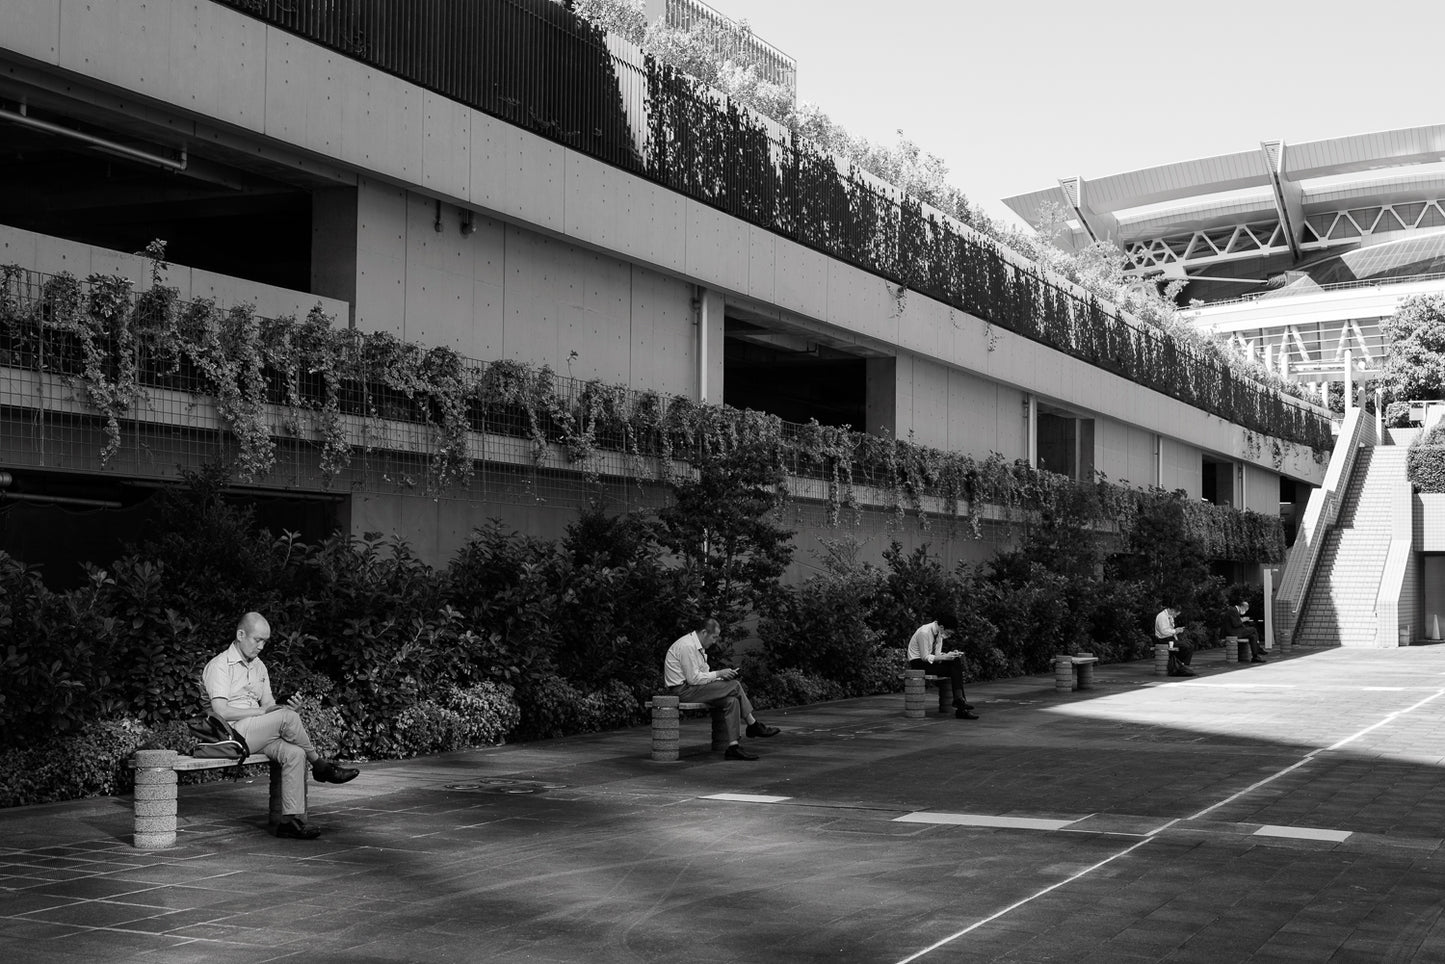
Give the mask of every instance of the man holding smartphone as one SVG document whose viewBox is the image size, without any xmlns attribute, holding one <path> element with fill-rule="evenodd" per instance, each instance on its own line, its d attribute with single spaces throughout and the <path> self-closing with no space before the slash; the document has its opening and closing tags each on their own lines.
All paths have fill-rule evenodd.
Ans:
<svg viewBox="0 0 1445 964">
<path fill-rule="evenodd" d="M 923 670 L 932 675 L 949 677 L 953 688 L 955 713 L 955 718 L 974 720 L 979 718 L 973 711 L 972 705 L 967 703 L 963 686 L 963 673 L 962 652 L 955 650 L 946 652 L 943 648 L 944 642 L 957 632 L 957 618 L 950 614 L 944 614 L 934 621 L 920 626 L 911 637 L 907 652 L 909 668 Z"/>
<path fill-rule="evenodd" d="M 729 744 L 724 757 L 730 760 L 757 760 L 758 756 L 741 747 L 739 741 L 741 722 L 746 719 L 749 738 L 771 737 L 780 731 L 757 720 L 743 684 L 737 679 L 737 670 L 730 668 L 710 671 L 705 649 L 721 638 L 720 625 L 716 619 L 706 618 L 697 629 L 671 643 L 664 660 L 664 683 L 669 694 L 676 696 L 683 702 L 701 702 L 723 707 Z"/>
<path fill-rule="evenodd" d="M 294 709 L 275 703 L 266 666 L 258 655 L 270 637 L 270 625 L 258 612 L 247 613 L 238 624 L 234 643 L 207 663 L 202 678 L 213 714 L 232 724 L 253 752 L 264 754 L 282 766 L 282 821 L 276 826 L 276 836 L 310 840 L 320 836 L 320 830 L 306 822 L 305 785 L 307 763 L 318 782 L 347 783 L 360 773 L 356 769 L 343 767 L 323 758 L 315 748 L 300 717 Z"/>
</svg>

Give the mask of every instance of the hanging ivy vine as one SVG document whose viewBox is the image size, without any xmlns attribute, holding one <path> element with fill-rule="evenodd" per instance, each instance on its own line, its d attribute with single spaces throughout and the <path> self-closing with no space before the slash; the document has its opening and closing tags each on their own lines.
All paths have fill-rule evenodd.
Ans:
<svg viewBox="0 0 1445 964">
<path fill-rule="evenodd" d="M 87 400 L 107 426 L 100 462 L 107 465 L 120 448 L 119 425 L 145 387 L 180 388 L 214 399 L 219 417 L 237 446 L 236 475 L 248 481 L 263 479 L 275 464 L 277 437 L 304 436 L 308 420 L 320 436 L 319 468 L 327 485 L 349 467 L 357 437 L 346 429 L 348 416 L 423 426 L 430 489 L 442 491 L 473 478 L 472 432 L 525 439 L 534 465 L 558 456 L 591 482 L 601 480 L 603 455 L 618 455 L 627 468 L 608 472 L 669 483 L 680 465 L 711 463 L 745 450 L 753 460 L 765 452 L 789 476 L 820 481 L 829 524 L 841 524 L 846 510 L 861 518 L 860 487 L 880 493 L 894 524 L 962 523 L 980 537 L 988 515 L 1009 526 L 1049 513 L 1126 531 L 1142 499 L 1159 496 L 1100 480 L 1080 482 L 993 454 L 980 459 L 899 439 L 817 424 L 787 426 L 774 416 L 558 376 L 548 367 L 534 369 L 512 360 L 472 363 L 447 348 L 424 349 L 387 334 L 334 329 L 319 307 L 303 318 L 259 319 L 247 306 L 223 311 L 209 300 L 180 301 L 175 291 L 158 284 L 136 296 L 122 279 L 92 277 L 83 285 L 66 274 L 48 279 L 38 302 L 26 296 L 25 273 L 9 267 L 0 276 L 0 328 L 7 332 L 5 362 L 14 366 L 44 369 L 69 374 L 85 385 Z M 1280 520 L 1190 502 L 1185 515 L 1218 558 L 1276 559 L 1284 550 Z"/>
</svg>

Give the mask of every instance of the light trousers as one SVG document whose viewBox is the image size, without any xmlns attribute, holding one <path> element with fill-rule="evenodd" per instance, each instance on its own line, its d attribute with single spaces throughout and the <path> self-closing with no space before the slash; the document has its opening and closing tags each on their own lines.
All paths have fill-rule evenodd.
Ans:
<svg viewBox="0 0 1445 964">
<path fill-rule="evenodd" d="M 282 810 L 285 815 L 305 816 L 308 751 L 315 752 L 311 739 L 298 714 L 293 709 L 283 708 L 261 716 L 243 719 L 232 725 L 246 740 L 251 753 L 262 753 L 282 766 Z"/>
<path fill-rule="evenodd" d="M 739 742 L 742 720 L 753 717 L 753 709 L 742 683 L 736 680 L 720 680 L 697 685 L 682 684 L 670 688 L 670 692 L 684 702 L 700 702 L 723 707 L 728 743 Z"/>
</svg>

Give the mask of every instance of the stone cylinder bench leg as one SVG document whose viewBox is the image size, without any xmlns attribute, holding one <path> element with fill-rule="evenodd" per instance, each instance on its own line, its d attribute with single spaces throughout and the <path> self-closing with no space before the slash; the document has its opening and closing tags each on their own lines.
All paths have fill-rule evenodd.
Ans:
<svg viewBox="0 0 1445 964">
<path fill-rule="evenodd" d="M 177 794 L 178 776 L 174 768 L 178 756 L 174 750 L 141 750 L 136 752 L 133 846 L 143 849 L 155 849 L 173 846 L 177 835 Z"/>
<path fill-rule="evenodd" d="M 1239 654 L 1239 645 L 1242 641 L 1239 637 L 1227 636 L 1223 638 L 1223 659 L 1226 664 L 1231 664 L 1237 662 Z"/>
<path fill-rule="evenodd" d="M 925 694 L 924 671 L 917 669 L 907 669 L 904 674 L 905 698 L 905 718 L 920 719 L 925 716 Z"/>
<path fill-rule="evenodd" d="M 1055 689 L 1059 692 L 1071 692 L 1074 688 L 1074 668 L 1072 660 L 1068 655 L 1055 657 L 1054 663 Z"/>
<path fill-rule="evenodd" d="M 1171 651 L 1171 647 L 1166 644 L 1158 644 L 1154 646 L 1154 674 L 1168 676 L 1169 659 Z"/>
<path fill-rule="evenodd" d="M 652 738 L 651 758 L 655 761 L 671 762 L 679 760 L 680 721 L 679 697 L 657 695 L 652 698 L 651 718 Z"/>
</svg>

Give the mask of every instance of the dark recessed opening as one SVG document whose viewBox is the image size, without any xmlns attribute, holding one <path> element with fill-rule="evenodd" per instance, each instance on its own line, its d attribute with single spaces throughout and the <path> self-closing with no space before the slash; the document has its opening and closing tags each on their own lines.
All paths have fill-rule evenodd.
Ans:
<svg viewBox="0 0 1445 964">
<path fill-rule="evenodd" d="M 52 589 L 69 589 L 85 584 L 84 562 L 107 568 L 130 547 L 143 543 L 169 522 L 160 514 L 160 484 L 139 483 L 90 475 L 18 470 L 0 496 L 0 550 L 31 566 L 40 567 L 43 582 Z M 276 493 L 247 491 L 227 495 L 230 501 L 250 505 L 258 530 L 299 532 L 302 542 L 315 543 L 333 532 L 339 524 L 344 497 L 315 498 Z"/>
<path fill-rule="evenodd" d="M 107 153 L 65 136 L 31 129 L 6 120 L 0 123 L 0 223 L 60 238 L 129 253 L 140 253 L 154 238 L 167 241 L 167 261 L 300 291 L 310 289 L 312 201 L 309 189 L 192 153 L 183 172 Z M 31 109 L 29 117 L 179 162 L 179 149 L 66 116 Z"/>
<path fill-rule="evenodd" d="M 728 406 L 764 411 L 796 424 L 815 419 L 822 425 L 862 429 L 866 422 L 865 407 L 867 374 L 865 358 L 820 345 L 793 344 L 794 338 L 777 345 L 766 343 L 767 333 L 750 324 L 728 318 L 724 349 L 724 401 Z"/>
</svg>

